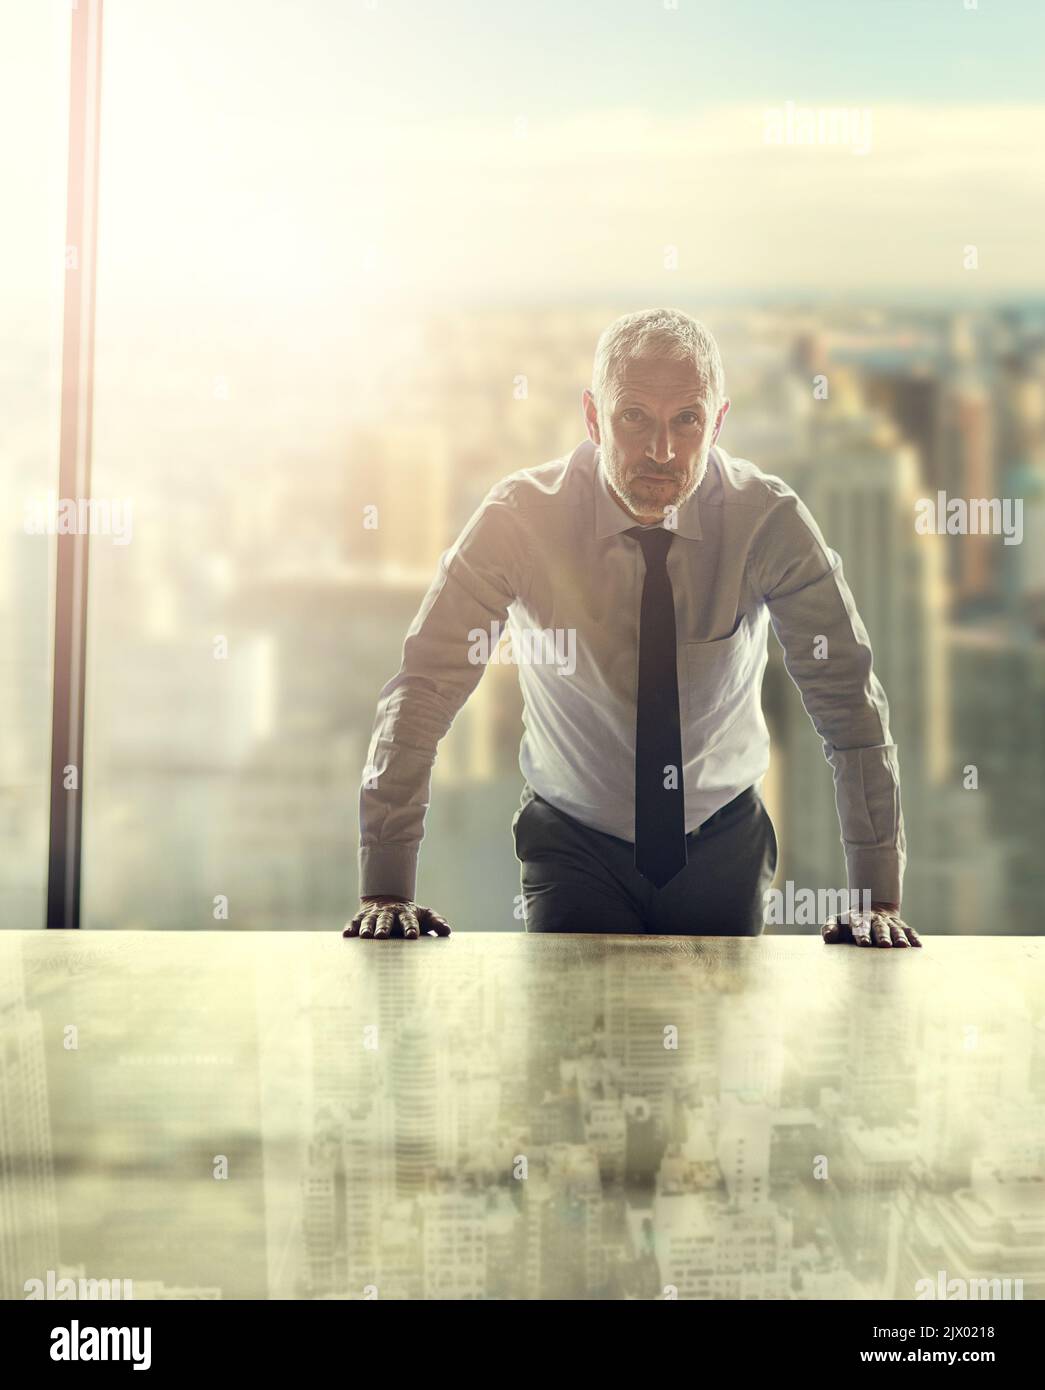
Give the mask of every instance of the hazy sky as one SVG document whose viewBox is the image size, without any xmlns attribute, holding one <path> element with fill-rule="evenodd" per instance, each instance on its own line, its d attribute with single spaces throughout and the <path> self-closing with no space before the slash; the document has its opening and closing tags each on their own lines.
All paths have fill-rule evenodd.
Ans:
<svg viewBox="0 0 1045 1390">
<path fill-rule="evenodd" d="M 640 292 L 667 299 L 684 291 L 880 291 L 894 288 L 988 297 L 1041 288 L 1040 228 L 1045 222 L 1045 104 L 1040 96 L 1045 4 L 955 0 L 679 1 L 675 11 L 659 0 L 399 0 L 106 0 L 99 303 L 134 307 L 145 297 L 172 307 L 277 298 L 300 306 L 490 296 L 503 300 Z M 68 0 L 0 0 L 6 42 L 0 60 L 1 175 L 16 213 L 0 235 L 0 289 L 17 300 L 38 303 L 64 242 L 62 160 Z M 871 148 L 767 144 L 765 112 L 788 104 L 860 112 Z M 979 270 L 963 269 L 963 247 L 977 246 Z M 665 267 L 665 247 L 677 247 L 677 269 Z"/>
</svg>

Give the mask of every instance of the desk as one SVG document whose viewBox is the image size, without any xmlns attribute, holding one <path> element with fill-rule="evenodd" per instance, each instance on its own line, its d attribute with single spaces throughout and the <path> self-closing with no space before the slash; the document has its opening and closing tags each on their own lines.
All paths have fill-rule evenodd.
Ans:
<svg viewBox="0 0 1045 1390">
<path fill-rule="evenodd" d="M 1020 1279 L 1026 1300 L 1045 1290 L 1045 945 L 1036 938 L 928 939 L 924 950 L 892 951 L 823 946 L 817 937 L 685 938 L 459 933 L 446 940 L 372 942 L 310 933 L 81 933 L 0 931 L 0 1161 L 0 1294 L 21 1299 L 28 1278 L 131 1279 L 134 1297 L 558 1299 L 625 1298 L 915 1298 L 926 1280 Z"/>
</svg>

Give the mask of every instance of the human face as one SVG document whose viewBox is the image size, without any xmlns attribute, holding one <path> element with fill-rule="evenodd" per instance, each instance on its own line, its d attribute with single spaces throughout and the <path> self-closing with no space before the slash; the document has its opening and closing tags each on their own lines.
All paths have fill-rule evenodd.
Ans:
<svg viewBox="0 0 1045 1390">
<path fill-rule="evenodd" d="M 619 504 L 641 525 L 664 521 L 669 509 L 678 509 L 695 492 L 706 472 L 709 451 L 718 436 L 730 403 L 727 398 L 716 408 L 707 391 L 694 362 L 644 356 L 628 362 L 617 379 L 608 383 L 606 398 L 597 404 L 590 391 L 584 391 L 584 412 L 590 438 L 599 446 L 607 481 Z"/>
</svg>

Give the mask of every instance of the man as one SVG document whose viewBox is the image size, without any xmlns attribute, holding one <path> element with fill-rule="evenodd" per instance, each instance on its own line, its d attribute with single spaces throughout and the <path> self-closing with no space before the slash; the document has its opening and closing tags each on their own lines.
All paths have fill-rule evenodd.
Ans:
<svg viewBox="0 0 1045 1390">
<path fill-rule="evenodd" d="M 569 457 L 512 474 L 493 487 L 448 553 L 407 635 L 400 670 L 381 691 L 360 801 L 360 907 L 343 934 L 379 938 L 451 932 L 445 918 L 414 900 L 418 853 L 437 744 L 483 674 L 482 637 L 504 627 L 526 658 L 518 661 L 526 724 L 519 757 L 526 784 L 513 824 L 527 930 L 755 936 L 762 931 L 764 893 L 776 870 L 777 840 L 759 793 L 770 753 L 760 697 L 770 623 L 832 766 L 850 890 L 871 910 L 830 918 L 821 930 L 825 942 L 901 948 L 922 943 L 898 915 L 906 856 L 896 748 L 890 739 L 886 696 L 872 670 L 872 651 L 840 566 L 805 506 L 786 484 L 716 445 L 729 405 L 718 346 L 704 326 L 678 310 L 653 310 L 624 316 L 603 332 L 596 350 L 592 388 L 582 395 L 588 438 Z"/>
</svg>

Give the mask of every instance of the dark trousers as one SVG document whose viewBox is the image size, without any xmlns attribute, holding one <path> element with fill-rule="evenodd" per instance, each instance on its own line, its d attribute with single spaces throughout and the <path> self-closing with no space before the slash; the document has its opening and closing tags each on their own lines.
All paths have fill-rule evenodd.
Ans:
<svg viewBox="0 0 1045 1390">
<path fill-rule="evenodd" d="M 753 936 L 763 931 L 763 893 L 771 884 L 777 864 L 778 846 L 772 823 L 759 794 L 750 787 L 687 836 L 688 865 L 660 890 L 634 869 L 634 844 L 588 827 L 553 806 L 525 784 L 521 806 L 511 822 L 520 865 L 526 931 L 555 932 Z"/>
</svg>

